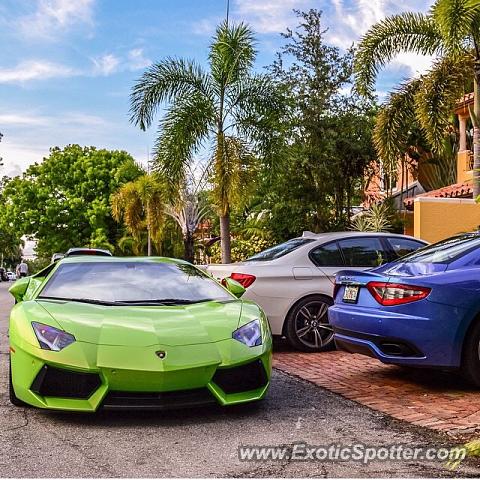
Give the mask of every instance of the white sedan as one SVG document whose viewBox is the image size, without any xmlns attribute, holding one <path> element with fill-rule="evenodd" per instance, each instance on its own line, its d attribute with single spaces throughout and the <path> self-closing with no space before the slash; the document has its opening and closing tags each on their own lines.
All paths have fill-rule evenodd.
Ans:
<svg viewBox="0 0 480 480">
<path fill-rule="evenodd" d="M 238 281 L 247 289 L 245 297 L 258 303 L 264 310 L 268 317 L 273 334 L 285 336 L 293 347 L 305 351 L 319 351 L 331 348 L 333 341 L 333 333 L 328 321 L 327 309 L 333 302 L 334 277 L 337 271 L 345 269 L 365 270 L 396 259 L 426 245 L 424 241 L 409 236 L 386 233 L 340 232 L 316 234 L 304 231 L 303 236 L 270 248 L 242 262 L 230 264 L 213 264 L 206 267 L 207 271 L 219 280 L 228 277 Z"/>
</svg>

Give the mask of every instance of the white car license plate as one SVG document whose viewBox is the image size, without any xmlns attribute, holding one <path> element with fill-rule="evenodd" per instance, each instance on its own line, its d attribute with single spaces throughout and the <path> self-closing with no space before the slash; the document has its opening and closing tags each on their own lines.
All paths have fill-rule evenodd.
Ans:
<svg viewBox="0 0 480 480">
<path fill-rule="evenodd" d="M 358 298 L 359 288 L 358 286 L 347 285 L 345 288 L 343 296 L 343 301 L 347 303 L 356 303 Z"/>
</svg>

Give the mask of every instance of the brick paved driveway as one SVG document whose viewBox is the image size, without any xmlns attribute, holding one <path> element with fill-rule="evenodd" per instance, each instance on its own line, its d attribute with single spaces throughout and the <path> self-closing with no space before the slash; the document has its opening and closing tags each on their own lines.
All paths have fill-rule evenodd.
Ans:
<svg viewBox="0 0 480 480">
<path fill-rule="evenodd" d="M 395 366 L 385 365 L 371 358 L 355 354 L 334 351 L 315 354 L 292 352 L 280 346 L 274 356 L 274 366 L 278 369 L 311 382 L 326 389 L 398 419 L 453 435 L 480 435 L 480 390 L 476 390 L 464 383 L 458 374 L 418 369 L 407 369 Z"/>
</svg>

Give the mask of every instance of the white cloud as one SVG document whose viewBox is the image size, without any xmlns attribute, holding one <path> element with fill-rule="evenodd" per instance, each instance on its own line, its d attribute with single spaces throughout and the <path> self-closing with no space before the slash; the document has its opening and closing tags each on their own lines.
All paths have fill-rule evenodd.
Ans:
<svg viewBox="0 0 480 480">
<path fill-rule="evenodd" d="M 49 154 L 49 148 L 54 145 L 64 146 L 69 143 L 76 143 L 88 145 L 102 145 L 102 141 L 117 127 L 116 123 L 102 117 L 79 111 L 75 111 L 58 114 L 47 114 L 33 110 L 19 113 L 15 111 L 2 111 L 0 115 L 0 124 L 4 135 L 0 144 L 0 155 L 3 159 L 4 167 L 0 167 L 0 175 L 17 175 L 20 170 L 33 163 L 39 162 Z"/>
<path fill-rule="evenodd" d="M 105 54 L 105 55 L 91 59 L 94 64 L 93 74 L 96 75 L 107 76 L 118 71 L 120 63 L 120 59 L 112 54 Z"/>
<path fill-rule="evenodd" d="M 58 77 L 69 77 L 78 73 L 75 70 L 67 66 L 61 64 L 40 60 L 29 60 L 21 62 L 14 67 L 10 68 L 0 68 L 0 83 L 22 83 L 34 80 L 43 80 Z"/>
<path fill-rule="evenodd" d="M 234 0 L 232 15 L 235 21 L 244 20 L 250 24 L 256 33 L 263 34 L 277 34 L 295 26 L 296 21 L 293 9 L 306 10 L 310 8 L 317 8 L 323 11 L 323 21 L 328 30 L 326 37 L 329 42 L 343 49 L 349 48 L 361 38 L 373 24 L 383 19 L 387 16 L 406 11 L 427 11 L 432 4 L 432 0 L 381 0 L 313 0 Z M 408 54 L 402 54 L 397 57 L 391 67 L 407 67 L 412 75 L 423 73 L 431 64 L 431 59 Z M 204 19 L 197 23 L 195 27 L 198 33 L 211 33 L 212 19 Z"/>
<path fill-rule="evenodd" d="M 22 17 L 18 22 L 19 27 L 23 35 L 29 37 L 35 37 L 54 38 L 59 32 L 63 32 L 76 25 L 81 24 L 93 25 L 93 14 L 94 0 L 37 0 L 37 10 L 33 14 Z"/>
<path fill-rule="evenodd" d="M 152 63 L 150 59 L 145 57 L 142 48 L 131 49 L 124 57 L 119 57 L 111 53 L 105 54 L 91 59 L 93 65 L 89 68 L 81 69 L 76 69 L 69 66 L 45 60 L 25 60 L 12 67 L 0 67 L 0 84 L 23 84 L 33 81 L 40 81 L 55 78 L 65 78 L 75 76 L 108 76 L 121 71 L 129 70 L 133 71 L 145 68 Z"/>
<path fill-rule="evenodd" d="M 29 112 L 6 112 L 0 113 L 0 124 L 2 128 L 9 127 L 29 126 L 36 127 L 44 127 L 51 128 L 57 125 L 63 125 L 66 129 L 70 126 L 95 127 L 107 127 L 111 124 L 102 117 L 97 116 L 80 112 L 68 112 L 63 115 L 49 115 L 39 114 L 34 111 Z"/>
<path fill-rule="evenodd" d="M 332 0 L 334 11 L 331 16 L 324 16 L 328 21 L 330 29 L 326 37 L 331 43 L 342 48 L 347 48 L 359 41 L 372 25 L 391 15 L 406 11 L 427 11 L 433 1 L 427 0 L 408 0 L 400 2 L 393 0 L 358 0 L 354 2 L 343 0 Z M 402 53 L 395 58 L 388 69 L 408 68 L 410 75 L 418 75 L 425 72 L 431 65 L 432 57 L 425 57 L 408 53 Z"/>
<path fill-rule="evenodd" d="M 199 35 L 211 35 L 215 32 L 216 26 L 223 20 L 220 18 L 205 18 L 200 20 L 193 23 L 191 28 L 193 33 Z"/>
<path fill-rule="evenodd" d="M 10 113 L 0 113 L 0 125 L 5 126 L 44 126 L 49 124 L 49 118 L 44 116 L 38 115 L 28 114 Z"/>
<path fill-rule="evenodd" d="M 17 143 L 4 138 L 0 147 L 0 155 L 3 159 L 4 166 L 0 168 L 0 174 L 2 175 L 15 176 L 20 174 L 20 172 L 28 166 L 36 162 L 40 162 L 44 156 L 47 156 L 50 148 L 46 145 L 36 144 L 32 145 L 19 138 Z"/>
<path fill-rule="evenodd" d="M 142 48 L 136 48 L 129 51 L 127 56 L 128 60 L 127 59 L 128 68 L 133 71 L 145 68 L 151 65 L 152 61 L 144 56 L 144 52 Z"/>
<path fill-rule="evenodd" d="M 310 0 L 248 0 L 235 0 L 234 7 L 232 10 L 232 14 L 235 20 L 244 20 L 248 22 L 257 33 L 279 33 L 285 31 L 286 27 L 292 26 L 292 20 L 294 17 L 293 9 L 303 9 L 311 6 L 313 2 Z"/>
</svg>

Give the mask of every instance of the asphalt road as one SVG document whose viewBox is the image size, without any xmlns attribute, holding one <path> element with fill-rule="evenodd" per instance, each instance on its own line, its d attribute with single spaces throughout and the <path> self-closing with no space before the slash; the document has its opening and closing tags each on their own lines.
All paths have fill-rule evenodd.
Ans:
<svg viewBox="0 0 480 480">
<path fill-rule="evenodd" d="M 210 476 L 247 477 L 340 477 L 396 477 L 479 476 L 480 468 L 469 462 L 454 472 L 446 468 L 445 462 L 401 461 L 372 462 L 367 465 L 351 462 L 294 461 L 240 462 L 237 448 L 241 445 L 291 445 L 297 442 L 319 445 L 362 443 L 368 445 L 408 444 L 412 446 L 445 445 L 445 437 L 391 419 L 322 389 L 275 371 L 270 392 L 266 400 L 258 406 L 227 409 L 215 407 L 164 413 L 124 413 L 102 412 L 92 415 L 56 413 L 26 408 L 17 408 L 10 405 L 7 394 L 8 352 L 7 319 L 12 303 L 7 292 L 8 284 L 0 283 L 0 477 L 206 477 Z"/>
</svg>

